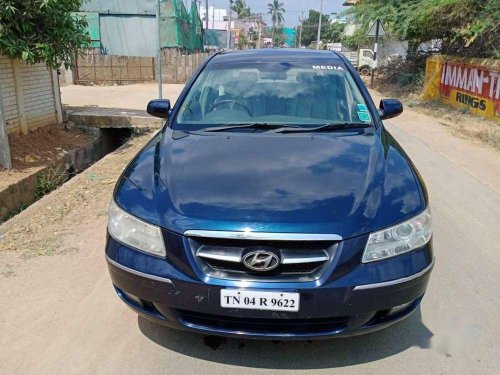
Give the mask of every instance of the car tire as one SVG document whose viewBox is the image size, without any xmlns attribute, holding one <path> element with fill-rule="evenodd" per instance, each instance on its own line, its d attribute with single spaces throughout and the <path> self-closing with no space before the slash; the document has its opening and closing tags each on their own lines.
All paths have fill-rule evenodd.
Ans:
<svg viewBox="0 0 500 375">
<path fill-rule="evenodd" d="M 360 68 L 360 75 L 364 76 L 368 76 L 371 75 L 371 70 L 368 66 L 364 66 Z"/>
</svg>

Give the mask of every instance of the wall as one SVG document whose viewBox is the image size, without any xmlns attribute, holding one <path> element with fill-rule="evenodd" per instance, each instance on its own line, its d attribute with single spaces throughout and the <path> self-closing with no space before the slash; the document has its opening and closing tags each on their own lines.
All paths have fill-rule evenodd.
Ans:
<svg viewBox="0 0 500 375">
<path fill-rule="evenodd" d="M 16 85 L 14 79 L 12 61 L 0 55 L 0 84 L 3 98 L 4 118 L 6 128 L 8 133 L 17 133 L 21 132 L 17 102 L 16 93 Z"/>
<path fill-rule="evenodd" d="M 32 130 L 40 127 L 57 123 L 56 98 L 54 94 L 54 88 L 52 78 L 52 72 L 44 65 L 40 64 L 29 66 L 25 64 L 20 64 L 20 83 L 22 87 L 22 92 L 24 103 L 24 109 L 28 130 Z"/>
<path fill-rule="evenodd" d="M 102 131 L 95 132 L 96 136 L 91 139 L 84 145 L 60 155 L 56 160 L 54 160 L 48 165 L 34 172 L 27 173 L 25 177 L 2 190 L 0 188 L 0 224 L 4 221 L 23 208 L 31 204 L 40 198 L 37 194 L 39 187 L 38 181 L 41 176 L 49 176 L 56 182 L 58 186 L 61 185 L 77 173 L 82 171 L 95 162 L 103 157 L 111 151 L 110 147 L 107 143 Z"/>
<path fill-rule="evenodd" d="M 476 115 L 484 117 L 500 122 L 500 60 L 490 59 L 459 58 L 441 55 L 436 55 L 427 59 L 425 77 L 425 82 L 422 96 L 426 99 L 433 100 L 438 99 L 453 107 L 466 110 Z"/>
<path fill-rule="evenodd" d="M 76 80 L 75 84 L 95 84 L 116 82 L 119 83 L 130 83 L 151 81 L 155 79 L 155 70 L 154 66 L 155 62 L 154 58 L 148 57 L 114 56 L 102 55 L 94 50 L 90 50 L 87 54 L 78 57 L 75 71 L 76 75 Z"/>
<path fill-rule="evenodd" d="M 108 56 L 90 51 L 90 53 L 77 59 L 77 77 L 76 84 L 84 84 L 129 83 L 154 81 L 156 78 L 156 58 L 121 56 Z M 182 55 L 176 50 L 164 49 L 162 56 L 162 70 L 164 83 L 186 83 L 196 69 L 206 58 L 209 54 L 201 53 L 186 55 Z"/>
<path fill-rule="evenodd" d="M 60 101 L 59 87 L 56 72 L 49 70 L 44 64 L 29 65 L 0 56 L 0 83 L 3 99 L 4 117 L 7 133 L 21 133 L 25 134 L 38 127 L 53 124 L 58 122 L 62 122 L 62 111 Z"/>
<path fill-rule="evenodd" d="M 71 68 L 71 67 L 67 69 L 63 66 L 62 66 L 58 69 L 59 81 L 60 87 L 71 85 L 74 83 L 74 77 L 73 68 Z"/>
<path fill-rule="evenodd" d="M 11 159 L 9 143 L 5 122 L 3 106 L 3 101 L 2 92 L 0 86 L 0 167 L 4 167 L 8 169 L 12 169 L 12 164 Z"/>
<path fill-rule="evenodd" d="M 185 55 L 169 54 L 167 50 L 163 50 L 162 63 L 162 74 L 164 83 L 186 83 L 200 64 L 208 57 L 208 53 L 200 53 Z"/>
</svg>

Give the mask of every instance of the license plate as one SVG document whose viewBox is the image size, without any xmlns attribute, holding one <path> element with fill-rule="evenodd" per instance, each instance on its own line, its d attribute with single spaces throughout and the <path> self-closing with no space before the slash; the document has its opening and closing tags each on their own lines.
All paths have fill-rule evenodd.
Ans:
<svg viewBox="0 0 500 375">
<path fill-rule="evenodd" d="M 227 308 L 253 309 L 257 310 L 288 311 L 297 312 L 299 309 L 300 293 L 295 293 L 252 291 L 233 289 L 221 289 L 221 307 Z"/>
</svg>

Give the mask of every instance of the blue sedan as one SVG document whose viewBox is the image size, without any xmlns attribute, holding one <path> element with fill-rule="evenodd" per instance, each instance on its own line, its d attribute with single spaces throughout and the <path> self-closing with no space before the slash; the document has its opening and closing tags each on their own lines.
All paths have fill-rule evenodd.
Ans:
<svg viewBox="0 0 500 375">
<path fill-rule="evenodd" d="M 152 100 L 148 106 L 148 113 L 166 119 L 165 125 L 128 165 L 118 182 L 110 205 L 106 257 L 114 288 L 121 299 L 139 314 L 160 324 L 206 334 L 266 339 L 307 339 L 354 335 L 381 329 L 405 318 L 417 309 L 424 295 L 434 262 L 430 210 L 425 186 L 415 167 L 400 146 L 384 127 L 382 120 L 402 114 L 402 104 L 396 99 L 383 99 L 377 109 L 355 70 L 343 56 L 329 51 L 263 49 L 215 54 L 202 63 L 172 109 L 169 100 Z"/>
</svg>

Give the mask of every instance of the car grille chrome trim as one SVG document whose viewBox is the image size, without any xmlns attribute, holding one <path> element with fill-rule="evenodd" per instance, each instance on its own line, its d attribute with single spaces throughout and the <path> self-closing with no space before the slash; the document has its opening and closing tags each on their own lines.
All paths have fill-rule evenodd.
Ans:
<svg viewBox="0 0 500 375">
<path fill-rule="evenodd" d="M 307 251 L 301 251 L 301 252 L 281 250 L 281 264 L 292 264 L 311 263 L 328 261 L 331 258 L 325 250 Z M 212 249 L 207 250 L 203 246 L 195 252 L 197 256 L 203 258 L 235 263 L 241 263 L 243 258 L 244 250 L 240 248 L 233 248 L 212 250 Z"/>
<path fill-rule="evenodd" d="M 242 263 L 242 256 L 241 252 L 233 252 L 222 250 L 216 252 L 205 250 L 204 251 L 203 247 L 197 251 L 196 256 L 207 259 L 219 260 L 228 262 L 237 263 Z"/>
<path fill-rule="evenodd" d="M 424 269 L 417 273 L 404 278 L 397 279 L 385 282 L 371 284 L 359 285 L 354 287 L 354 291 L 371 289 L 390 286 L 399 284 L 407 282 L 415 279 L 425 274 L 430 271 L 433 267 L 435 262 L 435 258 L 433 258 L 432 262 Z"/>
<path fill-rule="evenodd" d="M 319 234 L 297 233 L 285 233 L 240 231 L 224 231 L 202 230 L 188 230 L 183 233 L 188 237 L 201 237 L 208 238 L 227 239 L 250 240 L 284 241 L 341 241 L 342 237 L 336 234 Z"/>
<path fill-rule="evenodd" d="M 322 262 L 330 260 L 330 256 L 328 254 L 324 249 L 320 251 L 309 254 L 305 253 L 297 254 L 291 253 L 289 252 L 283 253 L 281 263 L 284 264 L 292 264 L 309 263 Z"/>
</svg>

